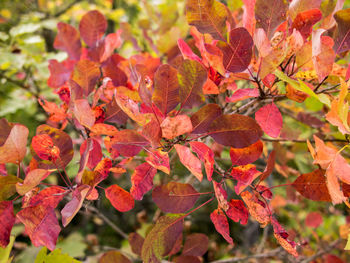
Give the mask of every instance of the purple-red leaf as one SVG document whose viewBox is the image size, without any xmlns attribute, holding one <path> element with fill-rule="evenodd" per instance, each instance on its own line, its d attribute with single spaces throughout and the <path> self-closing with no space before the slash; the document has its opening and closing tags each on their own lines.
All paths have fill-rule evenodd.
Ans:
<svg viewBox="0 0 350 263">
<path fill-rule="evenodd" d="M 81 51 L 81 45 L 79 33 L 75 28 L 68 24 L 61 22 L 57 23 L 58 33 L 53 44 L 56 49 L 62 50 L 67 52 L 70 59 L 74 60 L 78 60 L 80 59 Z"/>
<path fill-rule="evenodd" d="M 222 111 L 220 107 L 216 104 L 206 104 L 206 105 L 202 107 L 199 111 L 195 112 L 191 117 L 191 120 L 193 128 L 192 133 L 195 134 L 199 134 L 207 132 L 211 124 L 216 118 L 222 114 Z"/>
<path fill-rule="evenodd" d="M 142 247 L 144 242 L 144 238 L 139 234 L 136 232 L 132 232 L 134 233 L 130 233 L 128 237 L 128 240 L 131 247 L 132 252 L 140 256 L 141 256 Z"/>
<path fill-rule="evenodd" d="M 350 12 L 350 8 L 347 9 L 338 11 L 334 15 L 334 17 L 337 23 L 337 28 L 335 40 L 334 50 L 336 54 L 344 52 L 350 49 L 350 18 L 349 20 Z"/>
<path fill-rule="evenodd" d="M 260 127 L 255 120 L 247 116 L 236 114 L 229 115 L 222 115 L 215 119 L 211 124 L 208 132 L 211 137 L 217 142 L 224 145 L 233 147 L 238 148 L 244 148 L 258 141 L 262 135 L 262 132 Z"/>
<path fill-rule="evenodd" d="M 189 184 L 184 184 L 175 182 L 171 182 L 165 185 L 159 186 L 153 189 L 152 196 L 153 200 L 162 211 L 170 213 L 181 213 L 191 209 L 199 197 L 199 193 Z"/>
<path fill-rule="evenodd" d="M 112 143 L 112 147 L 117 150 L 120 154 L 124 156 L 131 157 L 137 155 L 142 149 L 144 147 L 149 145 L 149 141 L 135 130 L 122 130 L 114 134 L 111 143 Z"/>
<path fill-rule="evenodd" d="M 13 210 L 13 205 L 12 201 L 1 201 L 0 204 L 0 220 L 1 224 L 0 233 L 0 247 L 4 248 L 9 244 L 11 231 L 13 226 L 15 222 L 15 218 Z"/>
<path fill-rule="evenodd" d="M 206 253 L 208 249 L 209 241 L 208 237 L 204 234 L 200 233 L 194 233 L 187 236 L 186 239 L 182 252 L 182 255 L 189 256 L 197 256 L 201 257 L 202 256 Z"/>
<path fill-rule="evenodd" d="M 85 157 L 87 160 L 86 166 L 91 170 L 99 163 L 103 156 L 102 153 L 102 151 L 100 143 L 96 140 L 92 138 L 88 138 L 88 139 L 84 141 L 81 145 L 80 150 L 80 154 L 82 157 L 85 153 L 87 156 Z"/>
</svg>

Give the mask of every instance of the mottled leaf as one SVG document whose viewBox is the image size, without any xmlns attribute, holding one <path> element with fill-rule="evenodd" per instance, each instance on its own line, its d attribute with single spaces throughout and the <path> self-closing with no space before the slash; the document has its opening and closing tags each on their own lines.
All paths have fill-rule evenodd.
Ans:
<svg viewBox="0 0 350 263">
<path fill-rule="evenodd" d="M 291 27 L 297 29 L 301 34 L 303 37 L 305 41 L 310 34 L 311 34 L 313 25 L 318 22 L 322 18 L 322 14 L 320 10 L 318 9 L 313 9 L 298 13 L 294 20 Z"/>
<path fill-rule="evenodd" d="M 0 201 L 3 201 L 7 199 L 16 193 L 16 183 L 21 182 L 23 181 L 19 178 L 15 176 L 11 175 L 6 175 L 8 176 L 0 176 Z"/>
<path fill-rule="evenodd" d="M 270 213 L 268 209 L 260 203 L 256 196 L 251 193 L 247 191 L 241 192 L 241 196 L 248 209 L 249 213 L 254 219 L 260 223 L 261 227 L 265 227 L 270 221 Z"/>
<path fill-rule="evenodd" d="M 249 185 L 261 174 L 256 168 L 256 166 L 251 164 L 247 164 L 247 165 L 238 166 L 232 168 L 231 173 L 232 178 L 237 180 L 237 184 L 234 186 L 236 194 L 239 194 Z"/>
<path fill-rule="evenodd" d="M 229 203 L 228 204 L 229 207 L 227 211 L 226 210 L 226 215 L 235 222 L 239 222 L 243 225 L 247 224 L 248 220 L 248 215 L 249 217 L 248 211 L 244 204 L 242 200 L 239 200 L 231 199 Z"/>
</svg>

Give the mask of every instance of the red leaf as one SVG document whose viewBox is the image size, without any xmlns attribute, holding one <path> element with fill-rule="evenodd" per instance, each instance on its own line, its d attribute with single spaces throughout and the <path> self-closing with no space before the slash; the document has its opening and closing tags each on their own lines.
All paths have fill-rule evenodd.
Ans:
<svg viewBox="0 0 350 263">
<path fill-rule="evenodd" d="M 303 37 L 305 41 L 310 34 L 311 34 L 313 25 L 317 23 L 322 18 L 322 14 L 320 10 L 318 9 L 312 9 L 300 13 L 298 14 L 297 15 L 293 21 L 292 25 L 292 29 L 294 28 L 298 30 L 301 34 Z"/>
<path fill-rule="evenodd" d="M 100 146 L 99 142 L 94 139 L 90 138 L 86 139 L 81 145 L 80 150 L 80 155 L 82 156 L 85 154 L 87 154 L 88 158 L 87 159 L 87 167 L 91 170 L 97 165 L 102 158 L 103 157 L 102 152 L 101 146 Z"/>
<path fill-rule="evenodd" d="M 322 215 L 318 212 L 309 212 L 305 220 L 306 227 L 307 226 L 311 228 L 315 228 L 319 227 L 322 223 L 323 221 L 323 219 Z"/>
<path fill-rule="evenodd" d="M 316 201 L 325 201 L 330 202 L 331 200 L 328 189 L 326 183 L 326 179 L 324 175 L 324 170 L 319 169 L 314 171 L 310 173 L 300 175 L 292 184 L 295 189 L 302 195 L 307 198 Z"/>
<path fill-rule="evenodd" d="M 211 123 L 219 116 L 223 113 L 220 107 L 216 104 L 207 104 L 204 106 L 198 111 L 192 115 L 191 120 L 193 127 L 192 133 L 194 134 L 198 134 L 207 132 Z"/>
<path fill-rule="evenodd" d="M 215 210 L 210 214 L 210 218 L 215 227 L 216 231 L 219 232 L 228 243 L 233 244 L 233 241 L 229 233 L 229 224 L 227 220 L 226 215 L 222 212 L 220 208 L 219 208 Z"/>
<path fill-rule="evenodd" d="M 128 118 L 128 117 L 121 109 L 118 105 L 115 99 L 113 98 L 110 103 L 109 102 L 106 106 L 105 119 L 106 122 L 115 123 L 121 125 L 125 124 Z"/>
<path fill-rule="evenodd" d="M 222 115 L 215 119 L 211 124 L 208 132 L 211 137 L 217 142 L 224 145 L 233 147 L 238 148 L 243 148 L 248 146 L 256 142 L 261 138 L 262 132 L 259 126 L 254 119 L 250 118 L 251 117 L 235 114 L 229 115 Z"/>
<path fill-rule="evenodd" d="M 142 200 L 144 194 L 148 192 L 153 186 L 153 178 L 156 174 L 157 170 L 147 163 L 144 163 L 136 167 L 135 171 L 132 175 L 131 178 L 132 186 L 130 190 L 130 192 L 134 199 L 138 200 Z"/>
<path fill-rule="evenodd" d="M 64 197 L 67 192 L 66 190 L 61 187 L 57 186 L 53 186 L 44 189 L 37 194 L 31 197 L 27 203 L 27 204 L 23 206 L 23 208 L 35 206 L 40 205 L 50 208 L 56 208 L 59 203 Z"/>
<path fill-rule="evenodd" d="M 243 225 L 247 224 L 249 213 L 248 215 L 248 211 L 244 204 L 242 200 L 237 200 L 231 199 L 229 203 L 228 204 L 228 209 L 226 212 L 227 216 L 235 222 L 239 222 Z"/>
<path fill-rule="evenodd" d="M 35 206 L 29 207 L 23 209 L 17 213 L 16 217 L 25 225 L 25 231 L 29 236 L 34 246 L 46 246 L 49 250 L 54 250 L 56 245 L 57 239 L 61 229 L 58 222 L 54 209 L 43 205 L 39 205 Z"/>
<path fill-rule="evenodd" d="M 191 119 L 186 115 L 178 115 L 174 117 L 168 117 L 164 119 L 160 126 L 162 130 L 162 137 L 169 139 L 173 139 L 176 137 L 186 133 L 190 133 L 192 130 L 192 126 Z"/>
<path fill-rule="evenodd" d="M 209 241 L 208 237 L 204 234 L 198 233 L 194 233 L 187 236 L 186 239 L 182 252 L 182 255 L 189 256 L 197 256 L 201 257 L 202 256 L 206 253 L 208 249 Z"/>
<path fill-rule="evenodd" d="M 138 255 L 141 256 L 142 247 L 144 242 L 144 238 L 136 232 L 132 232 L 134 233 L 130 233 L 128 237 L 128 240 L 131 247 L 131 249 L 133 253 Z"/>
<path fill-rule="evenodd" d="M 286 20 L 286 16 L 288 8 L 288 2 L 283 0 L 268 0 L 270 1 L 262 0 L 257 0 L 255 7 L 255 17 L 257 22 L 256 24 L 256 28 L 263 28 L 265 31 L 269 39 L 271 39 L 275 32 L 275 31 L 280 24 Z"/>
<path fill-rule="evenodd" d="M 81 46 L 80 37 L 78 32 L 75 28 L 68 24 L 61 22 L 57 23 L 58 33 L 56 36 L 54 43 L 54 48 L 65 51 L 67 52 L 70 59 L 74 60 L 78 60 L 80 59 L 81 51 Z"/>
<path fill-rule="evenodd" d="M 185 184 L 173 182 L 166 184 L 167 185 L 158 186 L 153 190 L 152 195 L 153 200 L 162 211 L 170 213 L 181 213 L 191 209 L 199 197 L 199 193 L 189 184 Z"/>
<path fill-rule="evenodd" d="M 263 144 L 260 140 L 255 143 L 247 147 L 243 148 L 232 148 L 231 146 L 230 153 L 230 157 L 233 165 L 244 165 L 249 164 L 254 162 L 261 156 L 263 149 Z"/>
<path fill-rule="evenodd" d="M 329 254 L 324 257 L 325 263 L 345 263 L 344 261 L 337 256 L 335 255 Z"/>
<path fill-rule="evenodd" d="M 271 219 L 271 221 L 274 231 L 274 235 L 277 240 L 284 249 L 289 253 L 295 257 L 298 257 L 298 253 L 296 250 L 296 243 L 287 239 L 289 235 L 285 230 L 273 216 Z"/>
<path fill-rule="evenodd" d="M 201 168 L 201 163 L 199 159 L 192 153 L 191 152 L 189 148 L 179 144 L 175 144 L 174 146 L 180 159 L 180 161 L 196 178 L 201 182 L 203 178 L 203 176 Z"/>
<path fill-rule="evenodd" d="M 13 205 L 12 201 L 1 201 L 0 204 L 0 220 L 1 224 L 0 233 L 0 247 L 6 248 L 8 244 L 9 244 L 11 231 L 13 226 L 15 222 L 15 218 L 13 210 Z"/>
<path fill-rule="evenodd" d="M 115 184 L 105 189 L 106 198 L 110 201 L 114 208 L 121 212 L 125 212 L 131 210 L 134 206 L 134 200 L 130 193 L 126 191 L 117 185 Z"/>
<path fill-rule="evenodd" d="M 227 200 L 228 195 L 227 194 L 226 190 L 223 189 L 221 183 L 217 183 L 216 181 L 213 181 L 213 185 L 216 198 L 218 202 L 218 208 L 219 208 L 225 211 L 229 208 Z"/>
<path fill-rule="evenodd" d="M 231 30 L 229 36 L 229 45 L 225 42 L 218 42 L 217 46 L 220 48 L 223 53 L 223 64 L 226 69 L 227 70 L 233 73 L 241 72 L 247 69 L 251 61 L 252 55 L 253 40 L 251 36 L 247 30 L 243 27 L 239 27 Z"/>
<path fill-rule="evenodd" d="M 247 165 L 234 167 L 231 171 L 231 176 L 235 179 L 237 180 L 237 185 L 235 186 L 235 190 L 236 194 L 240 194 L 243 190 L 255 180 L 255 179 L 262 173 L 257 170 L 256 169 L 255 165 L 249 164 Z"/>
<path fill-rule="evenodd" d="M 26 147 L 27 139 L 29 131 L 25 126 L 18 124 L 8 123 L 6 119 L 2 118 L 4 119 L 0 119 L 0 163 L 17 163 L 21 161 L 24 157 L 27 151 Z"/>
<path fill-rule="evenodd" d="M 107 28 L 107 22 L 105 16 L 98 11 L 96 10 L 92 10 L 85 14 L 82 18 L 79 25 L 79 30 L 82 38 L 89 47 L 93 47 L 96 45 L 97 41 L 101 39 Z"/>
<path fill-rule="evenodd" d="M 202 64 L 194 60 L 184 60 L 181 64 L 177 69 L 178 70 L 179 96 L 182 108 L 192 108 L 193 106 L 197 106 L 203 103 L 205 99 L 204 94 L 202 88 L 207 79 L 207 71 Z"/>
<path fill-rule="evenodd" d="M 62 224 L 65 228 L 67 226 L 78 212 L 82 206 L 84 200 L 91 188 L 86 185 L 82 185 L 80 186 L 74 190 L 72 200 L 67 203 L 61 211 L 62 219 Z"/>
<path fill-rule="evenodd" d="M 276 153 L 273 149 L 269 155 L 267 162 L 267 163 L 266 167 L 264 171 L 264 172 L 261 174 L 259 183 L 260 182 L 264 180 L 271 174 L 274 169 L 275 163 Z"/>
<path fill-rule="evenodd" d="M 162 171 L 167 174 L 170 174 L 170 170 L 169 157 L 167 152 L 159 151 L 150 151 L 147 158 L 146 159 L 147 163 L 148 163 L 155 168 Z"/>
<path fill-rule="evenodd" d="M 50 171 L 42 169 L 33 169 L 35 170 L 31 170 L 26 176 L 23 182 L 24 183 L 18 183 L 16 184 L 16 188 L 17 192 L 21 195 L 23 195 L 31 190 L 35 187 L 40 184 L 40 182 L 46 178 L 50 173 Z"/>
<path fill-rule="evenodd" d="M 69 79 L 71 74 L 73 70 L 75 61 L 70 60 L 68 59 L 62 62 L 58 62 L 58 61 L 54 59 L 50 59 L 49 61 L 48 59 L 49 65 L 48 67 L 50 72 L 50 76 L 47 82 L 50 87 L 54 88 L 58 88 L 65 84 L 65 82 Z"/>
<path fill-rule="evenodd" d="M 116 33 L 112 33 L 108 34 L 105 38 L 97 42 L 97 44 L 94 48 L 90 48 L 88 55 L 94 61 L 102 63 L 108 59 L 109 57 L 113 55 L 114 50 L 120 47 L 122 43 L 121 34 L 122 32 L 120 28 Z"/>
<path fill-rule="evenodd" d="M 134 130 L 121 130 L 113 136 L 111 143 L 112 143 L 112 147 L 117 150 L 120 154 L 127 157 L 131 157 L 136 155 L 140 152 L 142 148 L 149 145 L 149 141 L 144 137 Z"/>
<path fill-rule="evenodd" d="M 279 110 L 275 104 L 271 102 L 271 104 L 266 105 L 259 109 L 255 114 L 255 118 L 258 123 L 264 132 L 268 135 L 274 138 L 277 138 L 280 134 L 283 124 L 283 119 L 281 114 Z"/>
<path fill-rule="evenodd" d="M 40 158 L 44 160 L 54 161 L 59 158 L 60 154 L 60 151 L 58 147 L 54 145 L 53 141 L 49 135 L 45 134 L 39 134 L 41 135 L 37 135 L 32 138 L 32 143 L 31 145 L 33 149 L 38 156 Z"/>
<path fill-rule="evenodd" d="M 232 103 L 236 102 L 250 98 L 257 97 L 259 96 L 259 90 L 256 88 L 252 89 L 240 89 L 234 92 L 234 94 L 230 97 L 226 97 L 226 102 L 232 102 Z"/>
<path fill-rule="evenodd" d="M 208 180 L 210 181 L 212 180 L 212 176 L 214 169 L 214 153 L 211 148 L 210 148 L 202 142 L 192 141 L 190 144 L 192 151 L 195 152 L 201 161 L 204 162 L 205 169 L 207 176 Z"/>
<path fill-rule="evenodd" d="M 241 196 L 248 209 L 249 213 L 254 219 L 260 223 L 261 227 L 265 227 L 270 221 L 270 213 L 268 209 L 262 205 L 259 201 L 260 201 L 256 196 L 251 193 L 247 191 L 241 193 Z"/>
<path fill-rule="evenodd" d="M 112 250 L 103 254 L 100 258 L 98 262 L 99 263 L 132 263 L 130 260 L 119 251 L 116 251 Z"/>
<path fill-rule="evenodd" d="M 110 57 L 103 65 L 102 69 L 104 77 L 109 77 L 112 81 L 112 82 L 115 87 L 122 86 L 126 86 L 127 84 L 128 78 L 124 71 L 118 66 L 119 63 L 117 54 L 115 54 Z"/>
<path fill-rule="evenodd" d="M 185 59 L 189 59 L 194 60 L 200 63 L 201 63 L 201 59 L 194 53 L 184 40 L 180 38 L 177 42 L 179 48 L 184 58 Z"/>
<path fill-rule="evenodd" d="M 159 66 L 155 74 L 154 85 L 154 92 L 152 98 L 153 102 L 161 111 L 165 115 L 176 107 L 180 101 L 179 92 L 179 84 L 177 75 L 178 73 L 176 69 L 167 64 L 162 64 L 164 65 Z"/>
</svg>

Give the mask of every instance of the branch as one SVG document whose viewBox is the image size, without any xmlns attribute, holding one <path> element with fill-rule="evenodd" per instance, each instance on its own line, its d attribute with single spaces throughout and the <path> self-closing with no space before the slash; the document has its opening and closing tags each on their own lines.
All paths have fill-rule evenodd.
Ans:
<svg viewBox="0 0 350 263">
<path fill-rule="evenodd" d="M 125 239 L 128 239 L 128 234 L 127 234 L 116 225 L 106 216 L 96 208 L 92 206 L 86 205 L 86 209 L 89 210 L 94 213 L 107 224 L 116 232 Z"/>
<path fill-rule="evenodd" d="M 252 255 L 244 257 L 229 258 L 227 259 L 213 261 L 210 263 L 228 263 L 241 262 L 245 262 L 249 259 L 261 259 L 275 256 L 283 251 L 283 249 L 284 248 L 281 247 L 277 248 L 268 252 L 263 253 L 259 254 Z"/>
<path fill-rule="evenodd" d="M 323 255 L 328 253 L 334 249 L 334 248 L 343 240 L 339 239 L 330 244 L 327 248 L 318 252 L 312 256 L 301 261 L 300 263 L 308 263 L 313 261 L 319 257 L 323 256 Z"/>
</svg>

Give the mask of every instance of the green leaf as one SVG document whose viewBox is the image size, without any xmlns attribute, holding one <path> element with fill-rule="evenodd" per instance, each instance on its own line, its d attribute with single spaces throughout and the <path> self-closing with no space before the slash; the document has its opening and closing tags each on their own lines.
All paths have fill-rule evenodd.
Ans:
<svg viewBox="0 0 350 263">
<path fill-rule="evenodd" d="M 76 260 L 68 255 L 69 254 L 62 254 L 61 249 L 56 249 L 50 253 L 49 254 L 45 254 L 47 253 L 47 248 L 45 247 L 44 246 L 38 254 L 35 260 L 35 263 L 58 263 L 56 262 L 65 263 L 80 263 L 80 261 Z"/>
<path fill-rule="evenodd" d="M 5 248 L 0 247 L 0 263 L 7 263 L 12 261 L 13 260 L 9 258 L 12 247 L 16 237 L 12 236 L 10 237 L 10 241 L 7 247 Z"/>
</svg>

